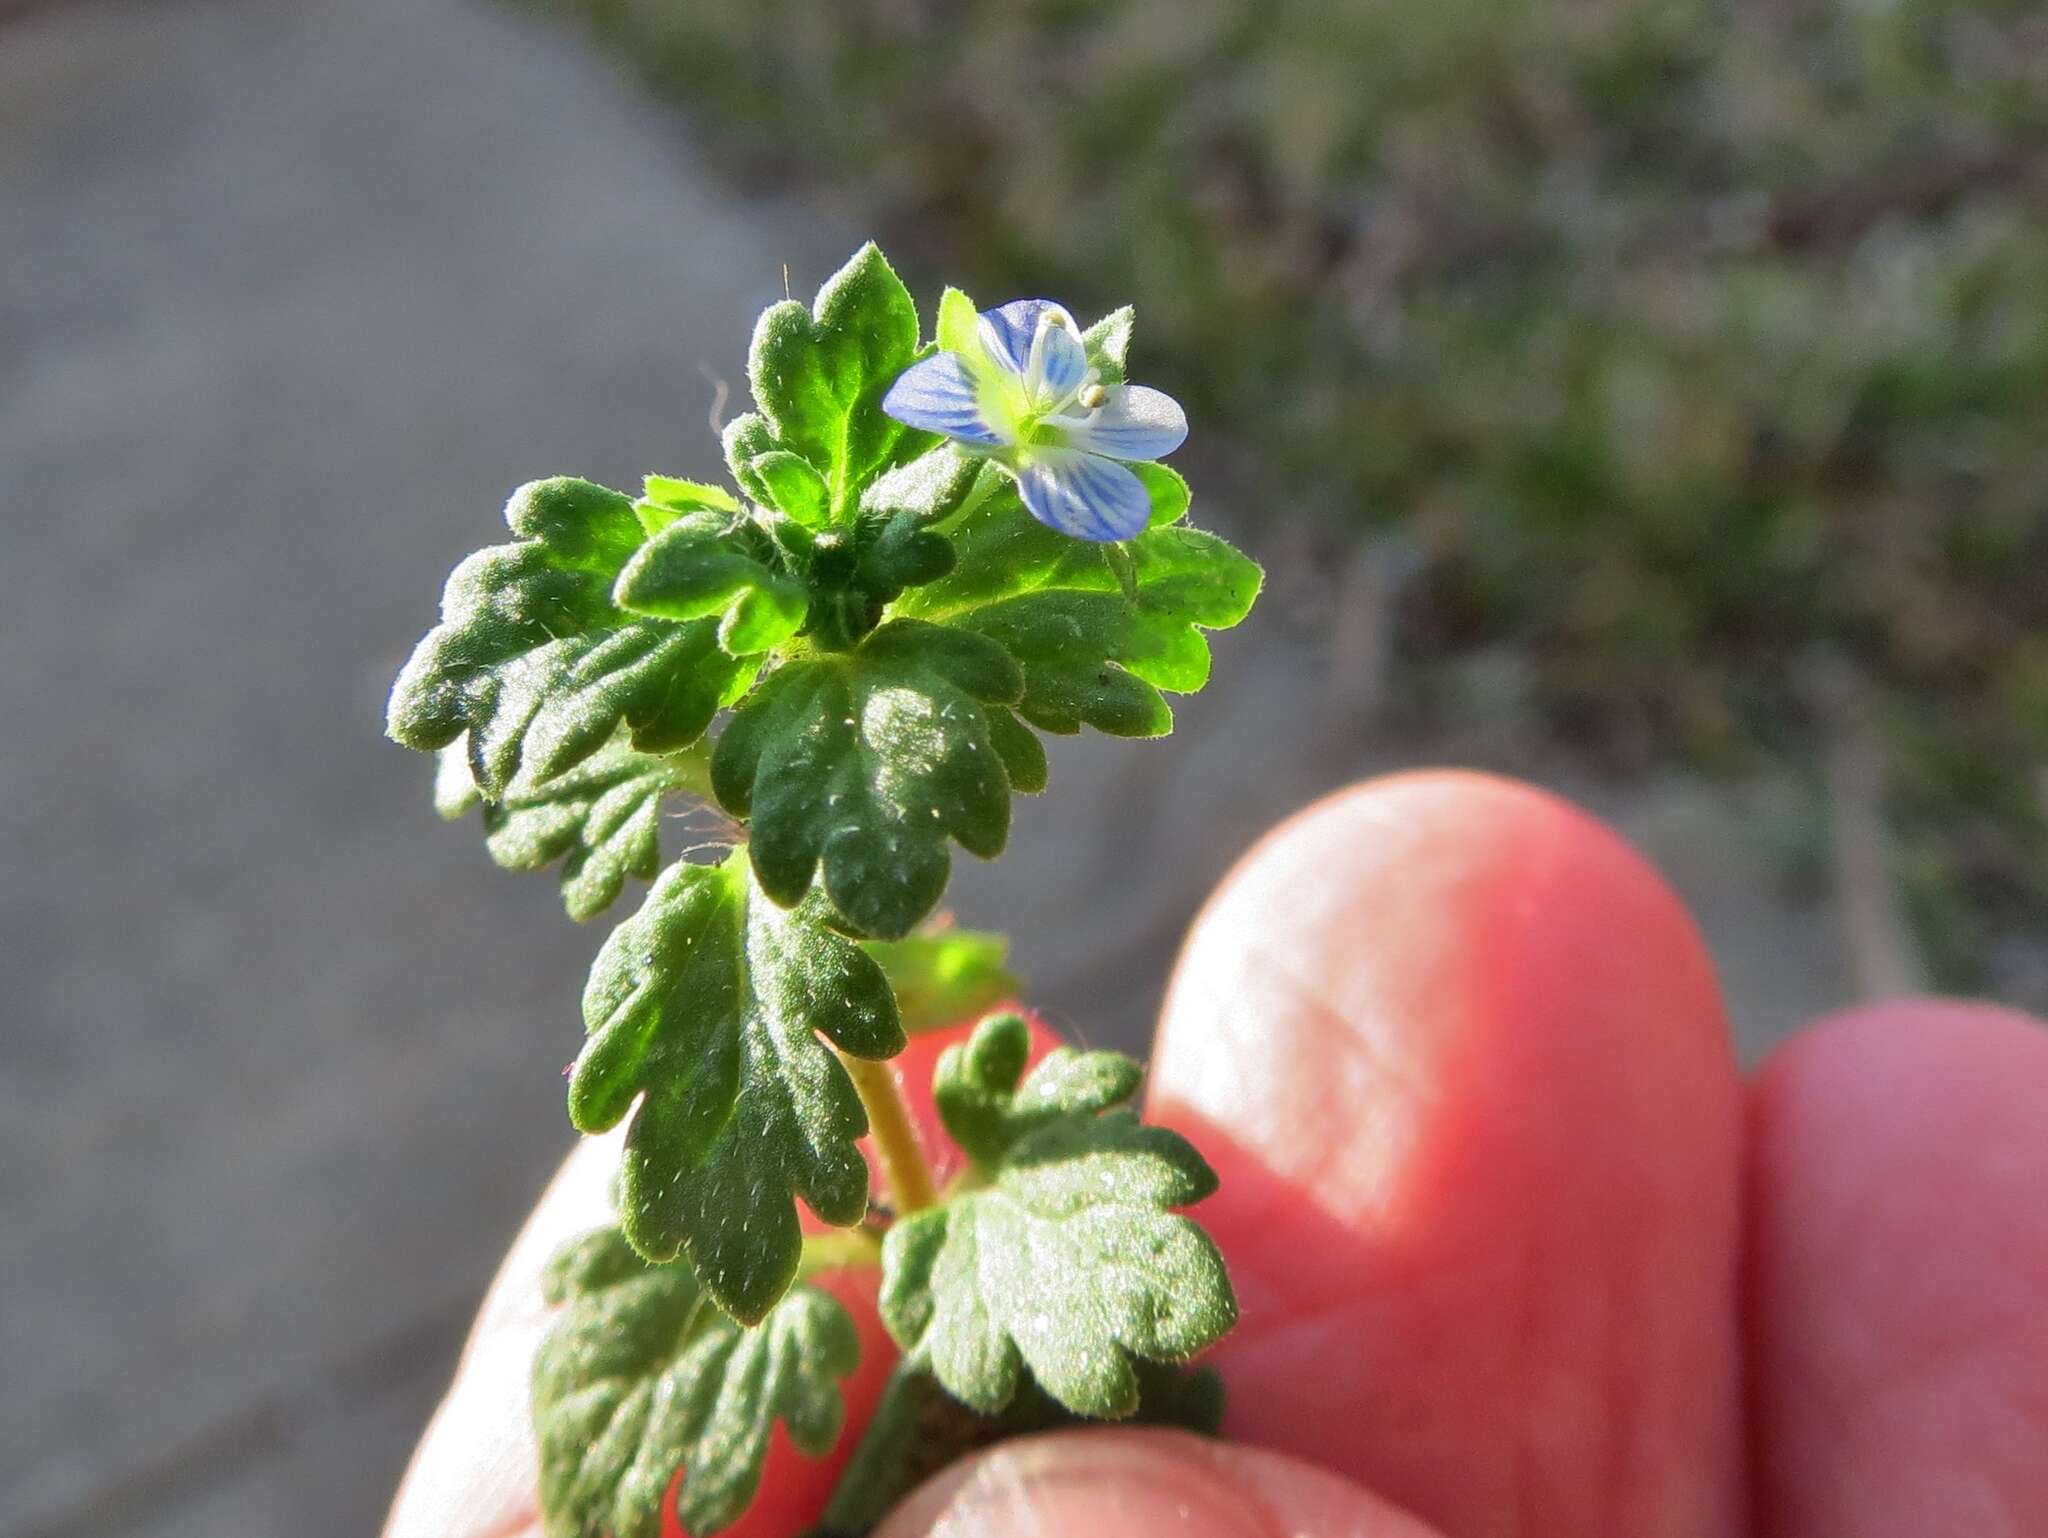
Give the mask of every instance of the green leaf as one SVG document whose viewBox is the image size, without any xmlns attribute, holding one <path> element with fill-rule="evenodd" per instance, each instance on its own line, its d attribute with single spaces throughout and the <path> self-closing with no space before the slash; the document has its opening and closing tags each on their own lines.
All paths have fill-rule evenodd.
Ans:
<svg viewBox="0 0 2048 1538">
<path fill-rule="evenodd" d="M 754 456 L 749 467 L 765 489 L 772 504 L 798 523 L 810 528 L 822 528 L 831 521 L 830 491 L 821 475 L 807 460 L 787 450 L 777 449 Z"/>
<path fill-rule="evenodd" d="M 1103 382 L 1111 384 L 1125 383 L 1127 376 L 1127 357 L 1134 324 L 1134 312 L 1131 306 L 1124 306 L 1102 318 L 1084 332 L 1082 339 L 1089 363 L 1100 371 Z"/>
<path fill-rule="evenodd" d="M 1112 542 L 1099 545 L 1105 563 L 1117 585 L 1117 589 L 1128 605 L 1137 606 L 1140 601 L 1135 561 L 1125 543 Z"/>
<path fill-rule="evenodd" d="M 1049 1054 L 1019 1088 L 1030 1046 L 1029 1032 L 1020 1016 L 1005 1015 L 983 1022 L 969 1042 L 944 1053 L 933 1077 L 934 1098 L 949 1133 L 976 1164 L 995 1169 L 1010 1162 L 1019 1141 L 1079 1118 L 1093 1118 L 1130 1100 L 1142 1082 L 1142 1067 L 1120 1052 L 1059 1049 Z M 1178 1141 L 1177 1135 L 1140 1127 L 1148 1138 Z M 1201 1199 L 1198 1195 L 1179 1198 L 1183 1202 Z"/>
<path fill-rule="evenodd" d="M 582 1132 L 602 1132 L 630 1114 L 618 1197 L 625 1233 L 639 1252 L 658 1262 L 686 1252 L 719 1305 L 746 1322 L 760 1319 L 796 1274 L 801 1240 L 793 1198 L 800 1197 L 825 1223 L 848 1227 L 866 1213 L 869 1170 L 856 1143 L 868 1126 L 849 1076 L 818 1035 L 852 1056 L 880 1060 L 901 1050 L 905 1039 L 883 970 L 853 943 L 824 928 L 818 902 L 787 911 L 760 895 L 741 850 L 719 866 L 674 864 L 658 879 L 640 910 L 612 934 L 594 964 L 582 1001 L 588 1039 L 569 1079 L 570 1118 Z"/>
<path fill-rule="evenodd" d="M 925 584 L 946 575 L 956 558 L 950 541 L 938 534 L 922 531 L 913 515 L 901 512 L 880 525 L 864 543 L 857 558 L 856 581 L 864 591 L 884 602 L 892 600 L 906 587 Z"/>
<path fill-rule="evenodd" d="M 992 710 L 990 714 L 991 740 L 1003 762 L 1014 792 L 1034 795 L 1042 792 L 1048 783 L 1049 767 L 1045 749 L 1038 736 L 1010 710 Z"/>
<path fill-rule="evenodd" d="M 567 772 L 537 784 L 517 775 L 498 803 L 483 802 L 474 789 L 462 743 L 442 749 L 436 784 L 437 810 L 453 818 L 481 802 L 488 853 L 501 868 L 538 871 L 560 859 L 562 897 L 570 918 L 583 922 L 614 902 L 628 876 L 650 879 L 659 868 L 660 805 L 665 796 L 680 790 L 709 794 L 702 758 L 693 763 L 638 754 L 622 735 Z"/>
<path fill-rule="evenodd" d="M 1039 729 L 1067 734 L 1085 725 L 1120 736 L 1157 736 L 1170 731 L 1173 717 L 1161 691 L 1194 692 L 1207 682 L 1211 661 L 1204 630 L 1233 627 L 1248 613 L 1262 579 L 1258 566 L 1218 537 L 1177 524 L 1187 505 L 1185 482 L 1161 465 L 1134 466 L 1154 495 L 1155 523 L 1105 560 L 1102 547 L 1067 537 L 1032 520 L 1007 480 L 952 533 L 957 563 L 945 577 L 903 593 L 892 613 L 970 629 L 998 641 L 1022 663 L 1027 683 L 1018 713 Z"/>
<path fill-rule="evenodd" d="M 749 377 L 757 405 L 778 446 L 799 456 L 821 475 L 830 492 L 831 517 L 842 520 L 869 476 L 891 463 L 907 447 L 932 441 L 886 416 L 879 407 L 884 393 L 918 355 L 918 318 L 911 296 L 877 247 L 870 242 L 824 284 L 811 307 L 789 301 L 768 308 L 757 323 L 750 352 Z"/>
<path fill-rule="evenodd" d="M 1182 1362 L 1218 1339 L 1235 1321 L 1235 1302 L 1220 1254 L 1195 1223 L 1170 1211 L 1210 1195 L 1215 1177 L 1192 1146 L 1168 1129 L 1141 1125 L 1121 1104 L 1136 1090 L 1140 1070 L 1117 1053 L 1054 1051 L 1019 1085 L 1030 1036 L 1021 1018 L 1001 1015 L 983 1023 L 970 1042 L 947 1050 L 934 1077 L 935 1094 L 945 1126 L 975 1160 L 975 1175 L 945 1204 L 902 1218 L 886 1236 L 880 1312 L 907 1354 L 968 1405 L 991 1414 L 1012 1401 L 1026 1368 L 1049 1395 L 1074 1413 L 1099 1418 L 1125 1418 L 1139 1407 L 1139 1381 L 1132 1359 Z"/>
<path fill-rule="evenodd" d="M 970 494 L 982 474 L 999 475 L 985 460 L 946 443 L 875 478 L 862 495 L 862 514 L 875 519 L 907 517 L 919 527 L 939 522 L 956 512 Z"/>
<path fill-rule="evenodd" d="M 660 475 L 644 476 L 642 497 L 635 505 L 635 513 L 647 533 L 658 532 L 682 514 L 703 511 L 734 513 L 740 511 L 740 505 L 730 492 L 716 485 Z"/>
<path fill-rule="evenodd" d="M 741 508 L 738 500 L 725 488 L 709 483 L 656 474 L 643 477 L 643 500 L 681 512 L 710 511 L 738 512 Z"/>
<path fill-rule="evenodd" d="M 1147 527 L 1156 529 L 1177 524 L 1185 517 L 1191 506 L 1192 493 L 1184 477 L 1166 465 L 1154 462 L 1131 464 L 1131 468 L 1145 486 L 1153 505 Z"/>
<path fill-rule="evenodd" d="M 900 939 L 935 907 L 949 876 L 948 836 L 984 859 L 1001 853 L 1009 827 L 1011 782 L 992 736 L 991 709 L 1017 700 L 1023 676 L 1003 648 L 971 632 L 899 621 L 874 630 L 855 650 L 792 662 L 768 677 L 737 713 L 715 746 L 712 782 L 719 801 L 734 816 L 751 819 L 751 856 L 763 891 L 784 905 L 801 900 L 822 865 L 824 889 L 842 919 L 861 935 Z"/>
<path fill-rule="evenodd" d="M 908 936 L 902 940 L 864 942 L 864 948 L 879 962 L 890 981 L 905 1032 L 912 1035 L 962 1024 L 993 1004 L 1017 996 L 1020 981 L 1006 966 L 1008 939 L 998 933 L 946 928 Z"/>
<path fill-rule="evenodd" d="M 773 504 L 774 496 L 766 480 L 754 467 L 756 460 L 766 454 L 779 451 L 772 427 L 760 413 L 748 412 L 735 417 L 722 432 L 722 445 L 729 470 L 743 490 L 758 503 Z"/>
<path fill-rule="evenodd" d="M 386 720 L 390 736 L 407 746 L 432 752 L 466 736 L 469 765 L 477 786 L 492 800 L 501 797 L 516 774 L 538 783 L 563 772 L 605 745 L 623 720 L 637 749 L 656 754 L 678 751 L 700 737 L 719 708 L 744 694 L 758 665 L 722 652 L 713 620 L 678 623 L 629 614 L 612 602 L 613 585 L 646 536 L 630 498 L 585 481 L 565 478 L 523 485 L 507 504 L 506 519 L 520 542 L 486 548 L 460 563 L 445 586 L 441 623 L 421 641 L 395 683 Z"/>
<path fill-rule="evenodd" d="M 943 291 L 938 308 L 935 332 L 938 347 L 944 351 L 972 356 L 980 351 L 978 312 L 973 301 L 959 288 L 949 287 Z"/>
<path fill-rule="evenodd" d="M 809 604 L 804 584 L 760 562 L 729 514 L 696 512 L 682 515 L 646 541 L 621 572 L 614 593 L 619 605 L 634 612 L 679 621 L 718 617 L 718 641 L 726 652 L 738 656 L 769 650 L 795 634 L 802 625 Z"/>
<path fill-rule="evenodd" d="M 810 1538 L 864 1538 L 917 1486 L 956 1460 L 999 1441 L 1087 1424 L 1086 1420 L 1063 1408 L 1028 1377 L 1011 1403 L 998 1413 L 986 1415 L 950 1397 L 934 1377 L 909 1363 L 899 1363 L 850 1463 L 840 1477 L 822 1520 Z M 1220 1430 L 1224 1387 L 1214 1370 L 1141 1362 L 1136 1365 L 1140 1393 L 1131 1423 L 1185 1430 L 1212 1437 Z"/>
<path fill-rule="evenodd" d="M 837 1300 L 811 1286 L 787 1294 L 757 1327 L 744 1329 L 722 1313 L 686 1263 L 651 1265 L 634 1252 L 618 1228 L 606 1228 L 573 1240 L 553 1257 L 544 1276 L 545 1297 L 562 1308 L 535 1356 L 530 1392 L 540 1455 L 539 1495 L 547 1538 L 659 1538 L 669 1490 L 682 1473 L 675 1509 L 686 1534 L 711 1535 L 737 1521 L 758 1493 L 772 1429 L 779 1420 L 800 1452 L 821 1457 L 837 1442 L 845 1414 L 839 1383 L 857 1366 L 860 1345 L 854 1324 Z"/>
</svg>

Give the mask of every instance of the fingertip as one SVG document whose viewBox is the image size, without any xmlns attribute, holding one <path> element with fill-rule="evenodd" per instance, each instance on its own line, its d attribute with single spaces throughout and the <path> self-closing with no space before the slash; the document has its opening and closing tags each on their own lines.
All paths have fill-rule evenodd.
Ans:
<svg viewBox="0 0 2048 1538">
<path fill-rule="evenodd" d="M 1282 826 L 1242 862 L 1195 924 L 1169 996 L 1153 1073 L 1152 1114 L 1188 1134 L 1217 1167 L 1223 1189 L 1200 1210 L 1237 1279 L 1243 1323 L 1214 1356 L 1230 1387 L 1232 1434 L 1314 1456 L 1455 1532 L 1520 1520 L 1556 1530 L 1730 1531 L 1740 1500 L 1735 1292 L 1742 1106 L 1729 1033 L 1706 948 L 1682 904 L 1643 857 L 1599 822 L 1547 792 L 1484 774 L 1432 771 L 1368 783 L 1322 801 Z"/>
<path fill-rule="evenodd" d="M 1830 1116 L 1855 1116 L 1859 1107 L 1880 1103 L 1889 1119 L 1947 1102 L 1929 1102 L 1926 1091 L 1940 1085 L 1943 1095 L 2002 1097 L 2032 1083 L 2048 1060 L 2048 1035 L 2039 1021 L 2019 1010 L 1980 1001 L 1939 998 L 1883 1000 L 1841 1010 L 1820 1018 L 1781 1044 L 1759 1069 L 1751 1085 L 1752 1115 L 1774 1116 L 1808 1108 Z"/>
<path fill-rule="evenodd" d="M 1982 1239 L 2009 1253 L 2027 1229 L 2008 1234 L 1981 1214 L 2003 1202 L 2031 1210 L 2033 1189 L 2048 1165 L 2048 1127 L 2040 1113 L 2048 1094 L 2048 1030 L 2023 1012 L 1960 1000 L 1918 999 L 1866 1004 L 1828 1015 L 1784 1042 L 1759 1069 L 1749 1087 L 1748 1196 L 1752 1265 L 1820 1263 L 1830 1291 L 1849 1278 L 1833 1259 L 1867 1253 L 1886 1285 L 1906 1285 L 1927 1269 L 1927 1257 L 1907 1234 L 1916 1229 L 1945 1234 L 1949 1244 Z M 2048 1249 L 2043 1249 L 2039 1280 L 2048 1288 Z"/>
<path fill-rule="evenodd" d="M 1191 930 L 1168 995 L 1150 1076 L 1153 1114 L 1216 1143 L 1224 1180 L 1296 1193 L 1351 1230 L 1381 1230 L 1441 1214 L 1446 1182 L 1464 1191 L 1474 1177 L 1514 1183 L 1513 1162 L 1473 1168 L 1497 1149 L 1496 1135 L 1522 1130 L 1553 1153 L 1580 1136 L 1711 1147 L 1712 1179 L 1731 1185 L 1741 1112 L 1732 1046 L 1710 958 L 1684 906 L 1642 855 L 1598 821 L 1549 792 L 1485 773 L 1428 770 L 1370 781 L 1318 801 L 1273 831 L 1226 878 Z"/>
<path fill-rule="evenodd" d="M 2048 1394 L 2048 1217 L 2038 1197 L 2048 1166 L 2048 1032 L 2026 1015 L 1989 1005 L 1925 999 L 1864 1006 L 1828 1017 L 1779 1048 L 1751 1085 L 1747 1263 L 1750 1411 L 1759 1521 L 1764 1532 L 1805 1535 L 2044 1530 L 2048 1525 Z"/>
<path fill-rule="evenodd" d="M 1313 1153 L 1314 1140 L 1300 1137 L 1302 1108 L 1333 1103 L 1332 1119 L 1366 1112 L 1359 1083 L 1325 1074 L 1329 1066 L 1370 1047 L 1373 1089 L 1397 1088 L 1403 1104 L 1425 1110 L 1451 1065 L 1443 1049 L 1478 1015 L 1514 1010 L 1513 994 L 1598 981 L 1603 988 L 1666 1003 L 1652 1035 L 1658 1052 L 1685 1054 L 1733 1093 L 1733 1056 L 1711 960 L 1683 904 L 1642 856 L 1603 824 L 1549 791 L 1472 771 L 1433 770 L 1371 780 L 1320 800 L 1273 830 L 1227 876 L 1191 928 L 1168 995 L 1153 1065 L 1154 1103 L 1229 1118 L 1240 1128 L 1270 1106 L 1286 1108 L 1262 1154 Z M 1318 1077 L 1270 1079 L 1313 1059 Z M 1396 1138 L 1397 1115 L 1381 1123 Z"/>
<path fill-rule="evenodd" d="M 1178 1432 L 1102 1429 L 1011 1440 L 945 1471 L 912 1495 L 879 1529 L 875 1538 L 1229 1538 L 1271 1538 L 1275 1534 L 1315 1534 L 1319 1538 L 1434 1538 L 1434 1529 L 1336 1474 L 1278 1453 L 1219 1443 Z"/>
</svg>

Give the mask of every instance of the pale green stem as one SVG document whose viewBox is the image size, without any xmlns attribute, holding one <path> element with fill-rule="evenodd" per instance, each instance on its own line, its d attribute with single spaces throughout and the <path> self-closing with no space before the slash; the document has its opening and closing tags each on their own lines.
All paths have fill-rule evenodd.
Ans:
<svg viewBox="0 0 2048 1538">
<path fill-rule="evenodd" d="M 799 1280 L 832 1270 L 874 1267 L 881 1263 L 881 1242 L 874 1232 L 862 1228 L 808 1235 L 803 1239 L 799 1271 Z"/>
<path fill-rule="evenodd" d="M 893 1068 L 887 1062 L 874 1062 L 840 1054 L 865 1108 L 879 1161 L 885 1194 L 897 1216 L 905 1216 L 933 1205 L 938 1198 L 934 1179 L 921 1147 Z"/>
</svg>

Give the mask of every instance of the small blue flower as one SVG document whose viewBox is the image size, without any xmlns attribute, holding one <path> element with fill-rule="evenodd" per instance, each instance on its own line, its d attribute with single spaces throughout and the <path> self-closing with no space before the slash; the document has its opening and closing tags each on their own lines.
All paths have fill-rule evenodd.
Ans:
<svg viewBox="0 0 2048 1538">
<path fill-rule="evenodd" d="M 1065 308 L 1046 300 L 1017 300 L 978 315 L 978 347 L 962 352 L 940 352 L 913 365 L 898 378 L 883 401 L 884 412 L 909 426 L 941 434 L 1002 464 L 1015 478 L 1024 505 L 1038 521 L 1074 537 L 1100 542 L 1128 540 L 1146 528 L 1152 507 L 1145 486 L 1123 461 L 1155 460 L 1172 452 L 1187 438 L 1186 416 L 1177 402 L 1156 388 L 1102 383 L 1100 371 L 1090 366 L 1079 329 Z"/>
</svg>

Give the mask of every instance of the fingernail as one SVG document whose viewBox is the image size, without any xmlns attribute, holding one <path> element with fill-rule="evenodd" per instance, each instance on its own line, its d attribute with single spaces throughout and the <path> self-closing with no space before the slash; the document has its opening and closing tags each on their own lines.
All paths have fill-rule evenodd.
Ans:
<svg viewBox="0 0 2048 1538">
<path fill-rule="evenodd" d="M 1113 1438 L 1067 1437 L 1040 1442 L 1024 1441 L 998 1448 L 950 1484 L 942 1481 L 916 1499 L 884 1530 L 889 1538 L 1160 1538 L 1273 1538 L 1260 1512 L 1195 1457 L 1182 1457 Z"/>
</svg>

